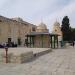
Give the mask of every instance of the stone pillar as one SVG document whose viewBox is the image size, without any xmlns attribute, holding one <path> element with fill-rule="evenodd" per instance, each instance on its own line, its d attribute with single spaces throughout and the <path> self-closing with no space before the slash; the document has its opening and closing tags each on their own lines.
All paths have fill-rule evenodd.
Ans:
<svg viewBox="0 0 75 75">
<path fill-rule="evenodd" d="M 58 47 L 58 35 L 57 37 L 57 49 Z"/>
<path fill-rule="evenodd" d="M 52 36 L 50 36 L 51 38 L 51 49 L 52 47 Z"/>
<path fill-rule="evenodd" d="M 55 34 L 54 37 L 54 48 L 56 48 L 55 41 Z"/>
<path fill-rule="evenodd" d="M 42 47 L 43 49 L 43 35 L 41 35 L 41 37 Z"/>
<path fill-rule="evenodd" d="M 30 44 L 29 42 L 30 46 L 31 48 L 31 39 L 32 37 L 30 35 Z"/>
<path fill-rule="evenodd" d="M 28 48 L 28 34 L 27 36 L 27 44 L 26 42 Z"/>
<path fill-rule="evenodd" d="M 32 38 L 32 43 L 34 48 L 34 35 Z"/>
</svg>

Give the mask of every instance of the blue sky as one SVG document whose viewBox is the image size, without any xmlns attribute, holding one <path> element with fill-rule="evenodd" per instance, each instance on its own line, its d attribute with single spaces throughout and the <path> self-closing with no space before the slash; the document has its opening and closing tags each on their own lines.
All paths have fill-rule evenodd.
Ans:
<svg viewBox="0 0 75 75">
<path fill-rule="evenodd" d="M 67 15 L 70 19 L 70 23 L 72 27 L 75 27 L 75 20 L 74 22 L 75 18 L 75 0 L 1 0 L 0 3 L 0 15 L 11 18 L 18 17 L 24 18 L 22 19 L 24 20 L 31 23 L 38 25 L 41 21 L 42 19 L 43 21 L 47 26 L 50 31 L 52 30 L 53 25 L 56 20 L 60 22 L 61 25 L 61 22 L 63 18 L 63 17 Z"/>
</svg>

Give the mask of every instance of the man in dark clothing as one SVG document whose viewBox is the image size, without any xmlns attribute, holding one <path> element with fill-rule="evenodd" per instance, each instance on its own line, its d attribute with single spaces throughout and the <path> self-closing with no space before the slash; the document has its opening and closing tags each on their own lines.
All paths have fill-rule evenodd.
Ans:
<svg viewBox="0 0 75 75">
<path fill-rule="evenodd" d="M 74 46 L 74 40 L 73 42 L 73 48 Z"/>
</svg>

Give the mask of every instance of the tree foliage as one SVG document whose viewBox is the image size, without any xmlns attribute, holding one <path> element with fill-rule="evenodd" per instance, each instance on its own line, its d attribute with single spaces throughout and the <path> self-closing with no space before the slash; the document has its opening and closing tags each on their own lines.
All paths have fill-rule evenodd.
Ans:
<svg viewBox="0 0 75 75">
<path fill-rule="evenodd" d="M 66 41 L 72 40 L 71 39 L 71 32 L 69 20 L 68 16 L 65 16 L 62 21 L 61 32 L 62 30 L 63 36 L 63 40 Z"/>
<path fill-rule="evenodd" d="M 75 28 L 71 28 L 71 38 L 74 42 L 75 40 Z"/>
</svg>

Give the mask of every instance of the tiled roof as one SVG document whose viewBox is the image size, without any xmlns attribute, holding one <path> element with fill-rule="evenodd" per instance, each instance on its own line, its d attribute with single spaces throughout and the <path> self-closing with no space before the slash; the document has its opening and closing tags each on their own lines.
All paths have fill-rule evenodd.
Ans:
<svg viewBox="0 0 75 75">
<path fill-rule="evenodd" d="M 46 32 L 29 32 L 31 33 L 26 34 L 30 36 L 37 35 L 59 35 L 57 34 Z"/>
</svg>

